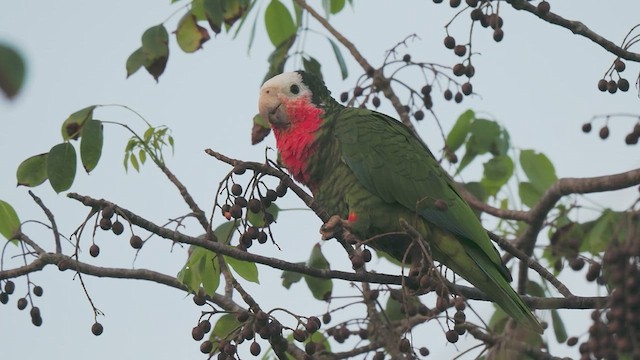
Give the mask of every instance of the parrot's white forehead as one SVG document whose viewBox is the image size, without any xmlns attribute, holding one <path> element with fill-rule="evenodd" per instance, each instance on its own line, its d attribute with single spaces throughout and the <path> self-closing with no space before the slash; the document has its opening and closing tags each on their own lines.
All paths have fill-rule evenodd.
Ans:
<svg viewBox="0 0 640 360">
<path fill-rule="evenodd" d="M 297 72 L 286 72 L 273 77 L 265 82 L 262 87 L 263 89 L 268 87 L 275 88 L 285 88 L 289 87 L 294 84 L 304 88 L 308 87 L 303 83 L 302 76 Z"/>
</svg>

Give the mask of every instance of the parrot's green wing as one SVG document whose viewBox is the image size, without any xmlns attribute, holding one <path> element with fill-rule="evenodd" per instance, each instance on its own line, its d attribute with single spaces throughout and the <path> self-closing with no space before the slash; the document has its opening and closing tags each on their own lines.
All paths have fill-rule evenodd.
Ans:
<svg viewBox="0 0 640 360">
<path fill-rule="evenodd" d="M 383 114 L 365 109 L 345 108 L 337 117 L 335 133 L 341 145 L 342 158 L 366 189 L 390 203 L 399 203 L 409 209 L 414 210 L 431 223 L 473 243 L 498 267 L 504 278 L 511 282 L 511 275 L 504 266 L 498 253 L 493 246 L 485 230 L 470 207 L 461 197 L 454 187 L 453 181 L 441 167 L 428 148 L 414 136 L 408 128 L 399 122 Z"/>
<path fill-rule="evenodd" d="M 511 276 L 477 217 L 455 188 L 454 182 L 440 166 L 431 152 L 406 126 L 388 116 L 365 109 L 345 108 L 334 117 L 334 134 L 340 145 L 342 159 L 355 175 L 364 188 L 392 205 L 398 203 L 410 210 L 414 211 L 430 223 L 455 235 L 449 241 L 456 241 L 460 244 L 450 243 L 450 247 L 462 246 L 466 255 L 459 254 L 449 260 L 447 265 L 486 293 L 514 318 L 527 324 L 538 332 L 543 332 L 540 324 L 509 284 Z"/>
</svg>

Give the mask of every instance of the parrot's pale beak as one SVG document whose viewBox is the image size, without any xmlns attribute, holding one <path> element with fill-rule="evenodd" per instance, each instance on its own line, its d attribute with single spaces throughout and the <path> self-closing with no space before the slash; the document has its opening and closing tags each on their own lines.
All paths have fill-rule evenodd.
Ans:
<svg viewBox="0 0 640 360">
<path fill-rule="evenodd" d="M 290 123 L 286 109 L 282 104 L 277 94 L 277 90 L 271 87 L 262 87 L 259 99 L 259 111 L 262 118 L 267 120 L 274 128 L 284 128 L 289 127 Z"/>
</svg>

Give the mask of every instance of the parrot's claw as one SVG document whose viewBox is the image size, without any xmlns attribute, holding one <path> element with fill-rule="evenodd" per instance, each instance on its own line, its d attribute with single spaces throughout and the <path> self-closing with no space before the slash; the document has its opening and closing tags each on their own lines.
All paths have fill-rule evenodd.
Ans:
<svg viewBox="0 0 640 360">
<path fill-rule="evenodd" d="M 326 223 L 321 226 L 320 231 L 323 240 L 327 240 L 339 236 L 343 233 L 344 229 L 348 229 L 350 225 L 348 221 L 342 219 L 337 215 L 333 215 Z"/>
</svg>

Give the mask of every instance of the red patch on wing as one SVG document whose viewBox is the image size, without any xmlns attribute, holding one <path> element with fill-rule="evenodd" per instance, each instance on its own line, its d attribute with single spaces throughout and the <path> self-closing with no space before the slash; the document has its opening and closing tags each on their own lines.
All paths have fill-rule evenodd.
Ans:
<svg viewBox="0 0 640 360">
<path fill-rule="evenodd" d="M 315 151 L 315 144 L 316 132 L 319 128 L 322 122 L 321 117 L 324 111 L 312 104 L 308 96 L 303 96 L 297 99 L 291 100 L 285 98 L 281 99 L 281 106 L 285 106 L 290 124 L 288 128 L 273 128 L 282 161 L 293 177 L 298 181 L 308 186 L 312 187 L 310 175 L 306 170 L 308 161 L 310 157 Z"/>
<path fill-rule="evenodd" d="M 352 223 L 356 222 L 358 219 L 358 217 L 356 213 L 352 211 L 352 212 L 349 213 L 348 216 L 347 220 Z"/>
</svg>

